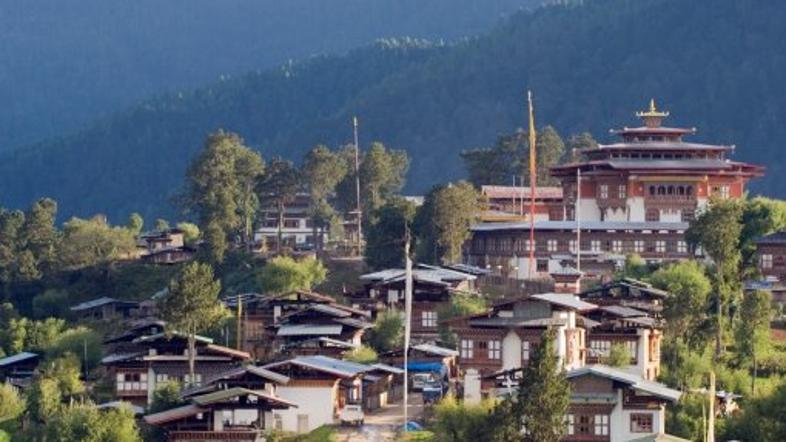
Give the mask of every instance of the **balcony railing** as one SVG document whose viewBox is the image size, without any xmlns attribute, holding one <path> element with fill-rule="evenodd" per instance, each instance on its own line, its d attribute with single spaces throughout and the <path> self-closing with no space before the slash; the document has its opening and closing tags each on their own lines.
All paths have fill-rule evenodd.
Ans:
<svg viewBox="0 0 786 442">
<path fill-rule="evenodd" d="M 174 431 L 168 433 L 169 441 L 184 441 L 195 442 L 208 441 L 212 442 L 223 441 L 240 441 L 259 442 L 264 441 L 261 431 L 252 430 L 246 431 Z"/>
</svg>

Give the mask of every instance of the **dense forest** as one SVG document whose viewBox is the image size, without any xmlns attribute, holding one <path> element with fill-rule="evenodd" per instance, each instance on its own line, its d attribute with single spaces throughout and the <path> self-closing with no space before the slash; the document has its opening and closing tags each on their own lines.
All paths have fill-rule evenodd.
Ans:
<svg viewBox="0 0 786 442">
<path fill-rule="evenodd" d="M 600 142 L 609 141 L 608 128 L 635 124 L 633 114 L 653 96 L 673 113 L 668 124 L 698 127 L 696 140 L 738 145 L 733 157 L 768 165 L 767 177 L 753 183 L 752 190 L 783 197 L 776 178 L 784 168 L 777 143 L 786 133 L 781 121 L 786 95 L 780 81 L 786 60 L 777 43 L 786 40 L 786 30 L 777 18 L 786 16 L 786 3 L 748 0 L 653 0 L 599 0 L 542 8 L 512 16 L 484 36 L 450 44 L 435 44 L 413 39 L 391 39 L 338 56 L 319 56 L 153 99 L 105 119 L 80 133 L 0 156 L 0 204 L 19 207 L 44 194 L 58 199 L 62 215 L 84 215 L 101 211 L 118 220 L 135 210 L 150 218 L 172 213 L 171 197 L 178 192 L 186 166 L 209 132 L 221 127 L 238 132 L 267 159 L 275 154 L 296 159 L 318 142 L 335 146 L 351 140 L 351 116 L 357 114 L 361 122 L 361 145 L 368 147 L 373 139 L 392 147 L 407 149 L 412 160 L 407 192 L 423 192 L 436 182 L 464 176 L 460 154 L 463 149 L 494 144 L 496 137 L 523 125 L 525 89 L 534 90 L 538 125 L 552 125 L 564 135 L 590 130 Z"/>
<path fill-rule="evenodd" d="M 122 109 L 148 97 L 176 89 L 191 88 L 229 76 L 319 54 L 341 53 L 379 38 L 406 35 L 420 38 L 453 40 L 487 31 L 503 17 L 525 7 L 540 4 L 541 0 L 290 0 L 234 0 L 230 2 L 207 0 L 135 0 L 6 0 L 0 3 L 0 99 L 5 105 L 0 110 L 0 151 L 79 129 L 104 114 Z"/>
</svg>

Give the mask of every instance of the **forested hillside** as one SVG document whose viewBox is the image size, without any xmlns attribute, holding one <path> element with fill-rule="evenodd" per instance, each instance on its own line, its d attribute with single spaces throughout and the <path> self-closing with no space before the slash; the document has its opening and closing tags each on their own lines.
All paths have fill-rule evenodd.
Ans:
<svg viewBox="0 0 786 442">
<path fill-rule="evenodd" d="M 695 140 L 737 144 L 735 157 L 768 165 L 767 177 L 754 183 L 753 189 L 781 197 L 786 193 L 775 178 L 785 171 L 779 144 L 786 134 L 783 124 L 786 95 L 781 80 L 786 69 L 786 54 L 779 48 L 786 35 L 781 18 L 786 16 L 786 3 L 749 0 L 597 0 L 578 6 L 556 6 L 514 16 L 485 36 L 446 46 L 399 40 L 356 50 L 344 56 L 317 57 L 148 101 L 104 120 L 75 135 L 0 157 L 0 205 L 25 206 L 36 196 L 49 195 L 59 200 L 63 214 L 91 214 L 99 210 L 117 218 L 139 210 L 148 218 L 174 210 L 168 201 L 182 183 L 184 167 L 202 144 L 207 133 L 221 127 L 238 132 L 267 158 L 277 153 L 297 160 L 315 143 L 339 144 L 351 139 L 350 116 L 359 115 L 363 145 L 377 139 L 392 147 L 408 149 L 412 160 L 408 192 L 422 192 L 435 183 L 463 175 L 459 153 L 464 148 L 492 144 L 499 133 L 507 133 L 524 124 L 524 98 L 527 87 L 534 91 L 538 125 L 552 124 L 564 135 L 589 130 L 601 141 L 609 141 L 608 128 L 634 124 L 633 113 L 654 97 L 673 113 L 668 123 L 699 127 Z"/>
<path fill-rule="evenodd" d="M 204 0 L 5 0 L 0 3 L 0 100 L 0 150 L 74 131 L 95 120 L 97 116 L 122 109 L 142 99 L 174 89 L 192 88 L 219 78 L 270 67 L 292 59 L 300 59 L 316 54 L 341 53 L 379 38 L 402 35 L 422 38 L 451 40 L 487 31 L 504 16 L 530 5 L 540 4 L 541 0 L 240 0 L 225 1 Z"/>
</svg>

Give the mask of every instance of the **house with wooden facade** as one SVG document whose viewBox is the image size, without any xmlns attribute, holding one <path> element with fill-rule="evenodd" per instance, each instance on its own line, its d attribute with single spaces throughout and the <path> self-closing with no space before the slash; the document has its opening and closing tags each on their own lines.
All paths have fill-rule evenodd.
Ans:
<svg viewBox="0 0 786 442">
<path fill-rule="evenodd" d="M 134 301 L 125 301 L 107 297 L 101 297 L 72 306 L 70 309 L 80 320 L 85 320 L 90 321 L 95 320 L 99 321 L 125 319 L 131 317 L 139 307 L 139 303 Z"/>
<path fill-rule="evenodd" d="M 41 355 L 30 352 L 21 352 L 0 359 L 0 382 L 8 383 L 18 388 L 25 388 L 29 385 L 34 374 L 41 360 Z"/>
<path fill-rule="evenodd" d="M 157 427 L 163 431 L 168 442 L 233 441 L 257 442 L 263 440 L 263 432 L 273 428 L 274 422 L 271 413 L 298 407 L 295 403 L 261 390 L 255 390 L 239 387 L 231 387 L 189 397 L 187 404 L 145 416 L 144 420 L 147 424 Z"/>
<path fill-rule="evenodd" d="M 141 234 L 137 242 L 137 249 L 142 260 L 149 263 L 158 264 L 174 264 L 190 260 L 196 254 L 196 249 L 190 246 L 185 244 L 185 232 L 180 229 L 174 228 L 169 230 L 148 232 Z"/>
<path fill-rule="evenodd" d="M 432 342 L 438 340 L 439 312 L 448 307 L 452 296 L 457 293 L 477 295 L 476 284 L 477 276 L 469 272 L 443 267 L 420 264 L 412 270 L 413 282 L 411 335 L 413 342 Z M 406 277 L 404 269 L 388 269 L 362 275 L 360 279 L 364 285 L 363 290 L 349 295 L 349 302 L 356 308 L 376 313 L 388 309 L 394 309 L 404 312 L 404 288 Z"/>
<path fill-rule="evenodd" d="M 143 406 L 150 403 L 157 385 L 169 381 L 176 381 L 184 385 L 201 385 L 204 380 L 237 366 L 241 363 L 250 359 L 250 355 L 245 352 L 214 344 L 211 338 L 196 336 L 196 347 L 194 380 L 190 378 L 188 363 L 188 345 L 186 335 L 177 332 L 161 333 L 139 336 L 129 340 L 125 337 L 111 342 L 115 347 L 113 352 L 104 357 L 101 362 L 107 369 L 114 380 L 116 397 L 133 404 Z"/>
<path fill-rule="evenodd" d="M 287 360 L 264 365 L 263 368 L 288 377 L 289 383 L 278 386 L 277 393 L 280 397 L 298 405 L 297 409 L 281 410 L 273 414 L 274 428 L 301 433 L 309 432 L 323 425 L 330 425 L 336 422 L 340 412 L 346 404 L 363 404 L 364 376 L 375 369 L 369 366 L 323 356 L 314 356 L 300 356 Z"/>
</svg>

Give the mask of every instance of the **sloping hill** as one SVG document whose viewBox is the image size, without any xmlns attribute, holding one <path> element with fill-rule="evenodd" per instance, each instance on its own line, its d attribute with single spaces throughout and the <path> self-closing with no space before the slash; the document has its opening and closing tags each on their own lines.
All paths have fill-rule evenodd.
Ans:
<svg viewBox="0 0 786 442">
<path fill-rule="evenodd" d="M 539 0 L 227 0 L 3 0 L 0 4 L 0 103 L 0 151 L 79 129 L 102 114 L 117 111 L 145 98 L 177 88 L 193 88 L 224 76 L 238 74 L 317 54 L 341 53 L 379 38 L 404 35 L 422 38 L 451 40 L 487 31 L 503 17 L 529 5 L 540 4 Z"/>
<path fill-rule="evenodd" d="M 167 198 L 181 182 L 183 169 L 207 132 L 222 127 L 239 132 L 265 155 L 282 154 L 296 159 L 315 142 L 334 144 L 350 139 L 349 118 L 356 113 L 361 117 L 363 141 L 379 139 L 395 147 L 407 148 L 413 158 L 408 191 L 420 193 L 436 182 L 463 175 L 458 153 L 463 148 L 492 143 L 496 135 L 524 124 L 524 89 L 534 89 L 538 123 L 554 125 L 564 134 L 590 129 L 602 140 L 610 127 L 634 123 L 632 113 L 654 96 L 673 113 L 670 123 L 698 126 L 697 140 L 738 144 L 735 157 L 768 165 L 768 176 L 754 185 L 755 190 L 786 196 L 776 177 L 785 171 L 778 144 L 786 134 L 783 120 L 786 92 L 781 86 L 786 56 L 779 46 L 786 38 L 786 29 L 779 18 L 786 17 L 786 3 L 749 0 L 596 0 L 580 6 L 556 6 L 514 16 L 487 35 L 450 46 L 432 46 L 416 43 L 377 45 L 352 52 L 342 57 L 321 57 L 219 83 L 191 92 L 150 101 L 106 120 L 77 135 L 0 157 L 0 204 L 23 205 L 37 195 L 54 195 L 68 214 L 103 211 L 117 218 L 135 209 L 148 215 L 168 213 Z"/>
</svg>

